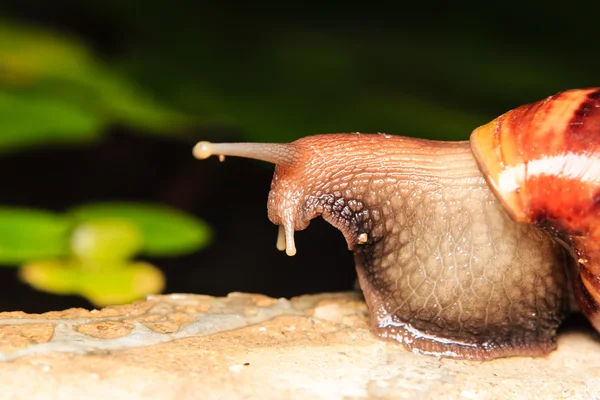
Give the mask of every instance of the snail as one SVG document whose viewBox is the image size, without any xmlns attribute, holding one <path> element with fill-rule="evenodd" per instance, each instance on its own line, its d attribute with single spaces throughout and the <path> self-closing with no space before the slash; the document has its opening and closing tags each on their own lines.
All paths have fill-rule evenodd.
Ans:
<svg viewBox="0 0 600 400">
<path fill-rule="evenodd" d="M 262 160 L 276 164 L 268 200 L 268 218 L 280 228 L 276 247 L 291 256 L 295 254 L 294 231 L 306 229 L 311 219 L 320 216 L 341 231 L 353 253 L 360 285 L 370 311 L 371 329 L 380 338 L 399 342 L 413 352 L 446 357 L 481 360 L 512 356 L 543 356 L 556 348 L 556 330 L 568 314 L 579 309 L 600 332 L 600 88 L 568 90 L 540 101 L 513 109 L 472 132 L 469 141 L 445 142 L 382 134 L 329 134 L 310 136 L 285 144 L 199 142 L 194 148 L 195 158 L 238 156 Z"/>
</svg>

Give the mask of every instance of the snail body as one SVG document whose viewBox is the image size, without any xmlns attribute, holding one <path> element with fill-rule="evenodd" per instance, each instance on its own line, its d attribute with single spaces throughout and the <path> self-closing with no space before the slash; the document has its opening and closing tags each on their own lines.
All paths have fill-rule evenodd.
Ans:
<svg viewBox="0 0 600 400">
<path fill-rule="evenodd" d="M 522 106 L 473 131 L 470 142 L 443 142 L 379 134 L 329 134 L 306 137 L 287 144 L 223 143 L 198 142 L 193 153 L 199 158 L 232 155 L 261 159 L 276 164 L 268 200 L 268 218 L 280 228 L 276 247 L 290 255 L 295 254 L 294 231 L 306 229 L 311 219 L 320 215 L 343 233 L 354 256 L 360 284 L 370 310 L 372 331 L 381 338 L 399 342 L 415 352 L 459 358 L 484 359 L 517 355 L 543 356 L 555 348 L 556 329 L 571 310 L 572 296 L 596 329 L 600 330 L 599 306 L 600 300 L 600 254 L 595 245 L 600 237 L 597 218 L 600 207 L 600 153 L 592 150 L 600 139 L 600 89 L 566 91 L 538 103 Z"/>
</svg>

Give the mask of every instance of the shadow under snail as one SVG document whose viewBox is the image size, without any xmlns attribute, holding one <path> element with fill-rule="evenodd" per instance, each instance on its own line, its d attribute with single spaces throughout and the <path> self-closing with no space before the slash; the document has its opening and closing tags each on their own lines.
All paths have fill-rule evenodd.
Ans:
<svg viewBox="0 0 600 400">
<path fill-rule="evenodd" d="M 354 256 L 360 285 L 370 310 L 372 331 L 381 338 L 400 342 L 414 352 L 454 358 L 487 359 L 509 356 L 542 356 L 556 348 L 556 330 L 566 316 L 578 308 L 600 332 L 600 88 L 565 91 L 538 102 L 519 107 L 474 130 L 469 141 L 443 142 L 381 134 L 329 134 L 306 137 L 288 144 L 236 143 L 197 143 L 193 154 L 201 160 L 211 155 L 248 157 L 276 164 L 268 200 L 268 218 L 280 227 L 276 246 L 290 255 L 295 255 L 294 231 L 306 229 L 311 219 L 320 216 L 342 232 Z"/>
</svg>

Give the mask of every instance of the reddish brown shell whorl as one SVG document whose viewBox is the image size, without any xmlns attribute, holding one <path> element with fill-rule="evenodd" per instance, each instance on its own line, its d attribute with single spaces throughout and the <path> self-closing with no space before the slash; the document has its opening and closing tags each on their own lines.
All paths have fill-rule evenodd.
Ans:
<svg viewBox="0 0 600 400">
<path fill-rule="evenodd" d="M 474 130 L 471 136 L 471 146 L 481 171 L 510 216 L 516 221 L 536 224 L 541 226 L 569 248 L 578 264 L 580 275 L 575 284 L 576 297 L 580 307 L 600 332 L 600 87 L 565 91 L 538 102 L 522 106 L 506 113 L 489 123 Z"/>
</svg>

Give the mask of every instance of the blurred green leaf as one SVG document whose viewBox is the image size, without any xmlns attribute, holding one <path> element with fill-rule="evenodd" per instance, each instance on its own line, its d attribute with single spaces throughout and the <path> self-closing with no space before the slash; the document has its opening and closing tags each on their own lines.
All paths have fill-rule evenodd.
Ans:
<svg viewBox="0 0 600 400">
<path fill-rule="evenodd" d="M 73 231 L 71 239 L 71 249 L 74 255 L 81 260 L 89 264 L 100 262 L 104 264 L 125 260 L 134 257 L 143 247 L 143 234 L 135 223 L 131 221 L 122 219 L 103 219 L 99 220 L 90 220 L 78 225 Z"/>
<path fill-rule="evenodd" d="M 0 264 L 16 265 L 25 262 L 37 259 L 62 256 L 68 253 L 67 239 L 71 226 L 71 220 L 53 213 L 22 208 L 0 207 Z"/>
<path fill-rule="evenodd" d="M 107 263 L 101 268 L 86 268 L 85 263 L 57 260 L 46 260 L 26 264 L 19 271 L 20 279 L 39 290 L 62 295 L 75 294 L 83 296 L 99 307 L 128 303 L 145 297 L 146 295 L 159 293 L 164 289 L 165 279 L 161 271 L 150 264 L 141 262 L 131 263 L 122 262 L 118 263 Z"/>
<path fill-rule="evenodd" d="M 0 74 L 0 82 L 16 86 L 27 85 L 39 80 L 49 77 L 79 75 L 83 73 L 93 65 L 94 61 L 91 55 L 84 45 L 76 40 L 44 29 L 15 24 L 5 20 L 0 20 L 0 53 L 2 54 Z"/>
<path fill-rule="evenodd" d="M 211 235 L 208 225 L 190 215 L 166 206 L 134 203 L 107 202 L 109 203 L 97 203 L 85 205 L 71 210 L 71 214 L 84 221 L 91 221 L 105 219 L 121 219 L 133 222 L 140 228 L 144 239 L 144 253 L 153 256 L 175 256 L 199 250 L 209 243 Z"/>
<path fill-rule="evenodd" d="M 100 61 L 81 43 L 71 38 L 40 29 L 11 24 L 0 20 L 0 150 L 8 150 L 36 143 L 63 143 L 84 142 L 97 139 L 108 124 L 120 124 L 132 127 L 146 133 L 155 133 L 168 135 L 185 134 L 190 127 L 202 123 L 200 119 L 177 111 L 155 100 L 151 94 L 129 79 L 124 74 Z"/>
<path fill-rule="evenodd" d="M 35 144 L 54 143 L 85 143 L 99 138 L 103 123 L 103 119 L 75 107 L 59 99 L 53 99 L 40 97 L 36 98 L 28 98 L 12 93 L 0 92 L 0 151 L 11 150 Z"/>
</svg>

